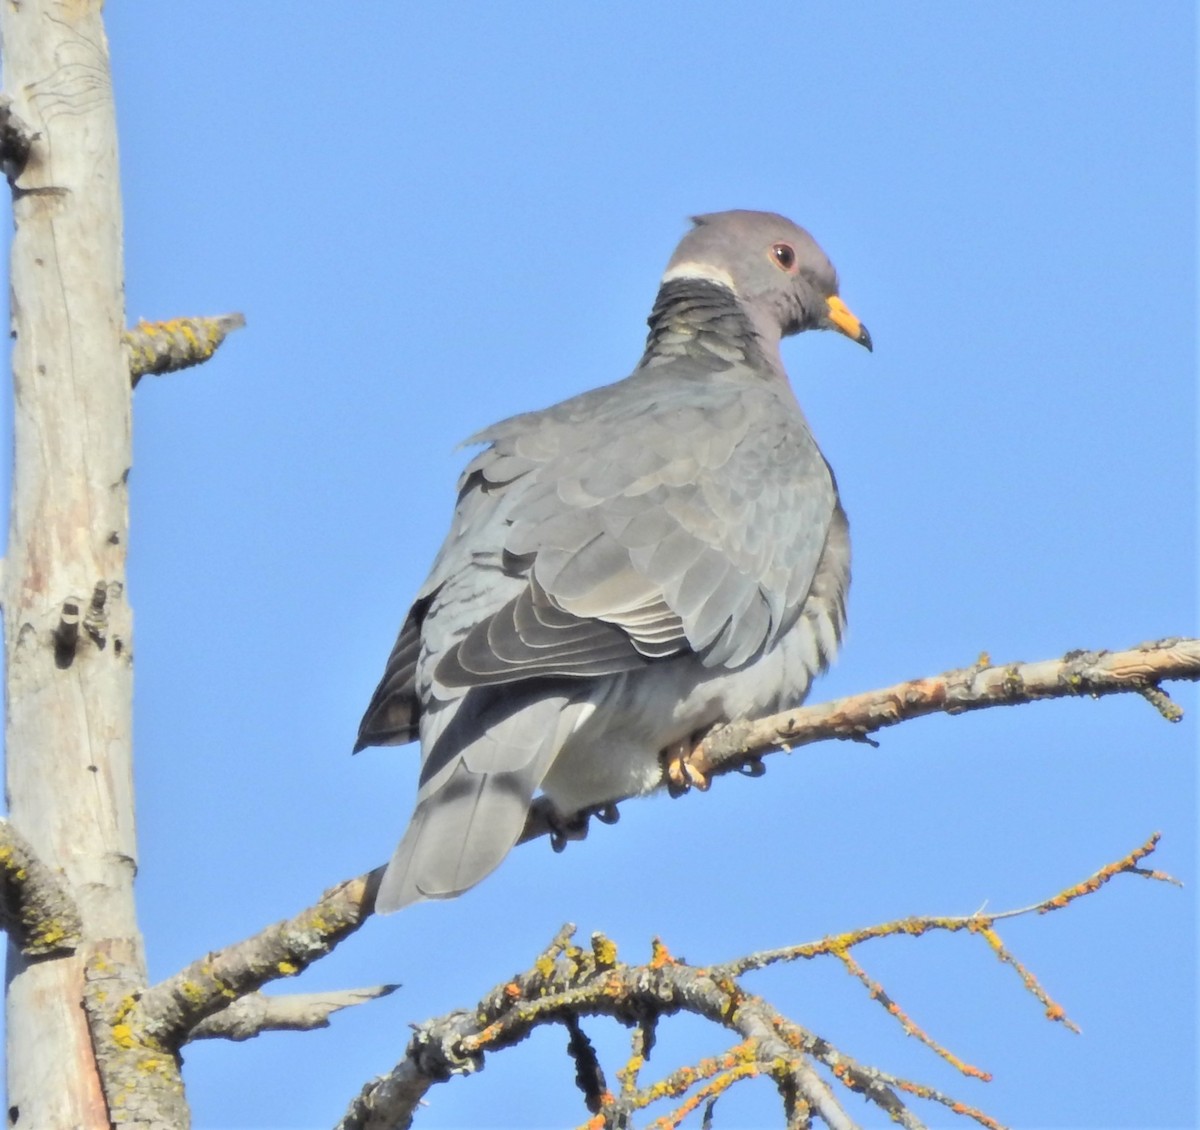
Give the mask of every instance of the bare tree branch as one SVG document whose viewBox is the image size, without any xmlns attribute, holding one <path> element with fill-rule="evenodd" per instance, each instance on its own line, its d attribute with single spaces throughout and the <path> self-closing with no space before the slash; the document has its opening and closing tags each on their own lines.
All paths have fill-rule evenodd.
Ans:
<svg viewBox="0 0 1200 1130">
<path fill-rule="evenodd" d="M 314 906 L 287 920 L 274 924 L 248 939 L 197 960 L 176 975 L 146 990 L 127 1021 L 162 1046 L 177 1047 L 186 1041 L 197 1024 L 273 980 L 296 975 L 314 961 L 327 954 L 360 926 L 372 911 L 378 874 L 373 872 L 331 887 Z"/>
<path fill-rule="evenodd" d="M 368 1002 L 389 995 L 400 986 L 389 984 L 369 988 L 280 996 L 270 996 L 256 992 L 243 997 L 224 1009 L 207 1017 L 192 1028 L 188 1040 L 221 1038 L 240 1042 L 257 1036 L 266 1031 L 288 1030 L 301 1031 L 329 1027 L 329 1016 L 343 1009 Z"/>
<path fill-rule="evenodd" d="M 1071 651 L 1061 659 L 993 666 L 985 655 L 976 665 L 754 720 L 741 720 L 713 729 L 686 760 L 701 782 L 732 771 L 761 774 L 763 756 L 830 739 L 870 741 L 870 734 L 905 721 L 935 713 L 957 714 L 998 706 L 1011 706 L 1045 699 L 1135 693 L 1145 696 L 1168 721 L 1178 722 L 1184 713 L 1160 688 L 1161 681 L 1200 679 L 1200 638 L 1170 638 L 1122 651 Z M 587 816 L 596 815 L 608 824 L 616 821 L 615 803 L 580 815 L 566 829 L 549 806 L 534 804 L 520 842 L 550 836 L 557 850 L 565 840 L 586 836 Z"/>
<path fill-rule="evenodd" d="M 674 958 L 656 938 L 649 963 L 638 965 L 620 963 L 614 943 L 595 933 L 588 951 L 572 943 L 574 927 L 566 925 L 527 971 L 498 986 L 473 1008 L 452 1013 L 418 1026 L 403 1059 L 385 1076 L 367 1085 L 351 1104 L 337 1130 L 394 1130 L 409 1127 L 424 1094 L 438 1082 L 482 1069 L 485 1053 L 511 1047 L 543 1023 L 566 1024 L 572 1031 L 577 1072 L 585 1040 L 578 1024 L 582 1016 L 609 1016 L 633 1028 L 633 1050 L 629 1062 L 616 1074 L 621 1083 L 618 1095 L 594 1085 L 604 1077 L 600 1065 L 587 1059 L 585 1091 L 592 1117 L 579 1130 L 626 1126 L 634 1113 L 656 1103 L 683 1097 L 684 1102 L 654 1125 L 676 1128 L 690 1112 L 743 1079 L 763 1075 L 773 1079 L 781 1095 L 788 1127 L 807 1126 L 813 1117 L 838 1130 L 855 1125 L 818 1064 L 837 1085 L 862 1096 L 900 1125 L 915 1130 L 923 1125 L 900 1095 L 915 1096 L 940 1105 L 991 1130 L 999 1125 L 983 1112 L 933 1088 L 860 1063 L 824 1039 L 783 1016 L 769 1002 L 747 991 L 738 978 L 777 962 L 822 956 L 839 958 L 874 999 L 882 1001 L 908 1034 L 915 1034 L 963 1074 L 985 1082 L 989 1075 L 969 1066 L 926 1036 L 848 956 L 851 949 L 869 940 L 901 933 L 914 937 L 939 929 L 981 938 L 990 949 L 1014 966 L 1025 988 L 1044 1005 L 1048 1019 L 1065 1021 L 1063 1010 L 1048 997 L 1031 972 L 1014 959 L 996 936 L 995 922 L 1017 915 L 1052 912 L 1097 891 L 1115 875 L 1128 873 L 1170 878 L 1139 866 L 1159 842 L 1157 834 L 1119 860 L 1056 895 L 1024 909 L 988 915 L 909 918 L 702 968 Z M 741 1035 L 741 1042 L 722 1055 L 676 1071 L 654 1084 L 639 1085 L 639 1073 L 649 1056 L 656 1021 L 679 1012 L 690 1012 Z"/>
<path fill-rule="evenodd" d="M 78 910 L 61 877 L 40 861 L 29 844 L 6 819 L 0 819 L 0 866 L 3 876 L 0 922 L 24 956 L 38 956 L 71 953 L 81 940 L 82 928 Z"/>
<path fill-rule="evenodd" d="M 956 713 L 1043 698 L 1140 692 L 1164 679 L 1200 679 L 1200 639 L 1165 640 L 1122 652 L 1072 652 L 1062 659 L 1000 667 L 984 666 L 955 671 L 750 722 L 726 725 L 707 737 L 693 756 L 706 774 L 718 775 L 777 750 L 834 738 L 859 737 L 888 725 L 937 711 Z M 144 994 L 138 1008 L 139 1022 L 164 1046 L 179 1047 L 201 1021 L 273 980 L 294 975 L 336 947 L 373 913 L 373 900 L 382 867 L 331 888 L 314 906 L 249 938 L 206 956 Z M 562 832 L 535 812 L 522 839 Z"/>
<path fill-rule="evenodd" d="M 941 712 L 950 714 L 1056 698 L 1093 697 L 1132 692 L 1147 696 L 1168 721 L 1178 722 L 1184 714 L 1160 689 L 1165 680 L 1200 680 L 1200 638 L 1169 638 L 1121 651 L 1074 651 L 1057 660 L 992 666 L 986 656 L 975 666 L 787 712 L 756 721 L 734 722 L 707 735 L 690 761 L 706 777 L 738 769 L 744 762 L 781 749 L 788 750 L 830 738 L 864 740 L 874 732 L 910 719 Z"/>
<path fill-rule="evenodd" d="M 985 1126 L 991 1120 L 931 1089 L 857 1063 L 820 1038 L 776 1013 L 767 1002 L 745 996 L 735 978 L 770 961 L 833 954 L 877 997 L 883 991 L 847 953 L 867 937 L 939 929 L 964 930 L 984 938 L 997 956 L 1012 965 L 1052 1018 L 1069 1024 L 1064 1013 L 1004 946 L 994 928 L 1001 915 L 963 919 L 910 919 L 787 951 L 773 952 L 705 972 L 676 963 L 661 947 L 648 967 L 617 966 L 614 947 L 597 935 L 591 956 L 571 944 L 565 931 L 529 973 L 503 986 L 477 1009 L 444 1017 L 419 1029 L 406 1057 L 393 1072 L 364 1091 L 342 1123 L 346 1128 L 406 1125 L 425 1091 L 438 1079 L 479 1069 L 483 1052 L 515 1044 L 539 1023 L 604 1013 L 635 1025 L 685 1008 L 733 1028 L 753 1047 L 747 1058 L 710 1076 L 704 1098 L 711 1099 L 742 1076 L 769 1074 L 780 1090 L 791 1125 L 815 1116 L 830 1126 L 850 1125 L 839 1102 L 812 1064 L 823 1063 L 842 1084 L 859 1091 L 904 1126 L 920 1125 L 897 1096 L 898 1089 L 964 1110 Z M 351 1000 L 338 994 L 295 1000 L 257 996 L 263 984 L 296 974 L 337 946 L 370 916 L 381 868 L 330 889 L 312 908 L 193 963 L 173 977 L 114 1006 L 111 995 L 94 989 L 107 975 L 89 968 L 89 1009 L 108 1094 L 149 1055 L 174 1088 L 169 1068 L 182 1044 L 193 1038 L 245 1038 L 270 1028 L 315 1026 Z M 938 710 L 952 713 L 1055 696 L 1145 691 L 1163 679 L 1200 677 L 1200 640 L 1171 640 L 1120 653 L 1072 653 L 1062 660 L 958 671 L 761 720 L 725 727 L 702 743 L 696 755 L 706 772 L 721 773 L 778 746 L 865 735 L 875 729 Z M 1095 890 L 1114 875 L 1125 871 L 1165 878 L 1136 866 L 1154 847 L 1153 840 L 1121 862 L 1030 911 L 1045 912 Z M 985 1077 L 928 1037 L 896 1006 L 888 1011 L 967 1076 Z M 634 1108 L 666 1093 L 659 1088 L 626 1088 L 614 1107 Z"/>
</svg>

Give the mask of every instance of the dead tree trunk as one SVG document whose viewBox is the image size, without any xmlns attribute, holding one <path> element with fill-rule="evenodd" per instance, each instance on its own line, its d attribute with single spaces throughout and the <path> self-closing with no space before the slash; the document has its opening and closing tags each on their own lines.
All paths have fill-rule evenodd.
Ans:
<svg viewBox="0 0 1200 1130">
<path fill-rule="evenodd" d="M 11 117 L 5 135 L 6 170 L 12 184 L 15 228 L 11 260 L 15 466 L 8 555 L 2 589 L 7 666 L 6 781 L 10 819 L 44 863 L 61 872 L 82 916 L 83 942 L 72 956 L 30 959 L 9 942 L 7 974 L 7 1052 L 8 1126 L 23 1130 L 110 1126 L 82 1002 L 85 976 L 111 978 L 114 995 L 144 984 L 144 963 L 133 898 L 136 857 L 131 769 L 132 650 L 130 609 L 126 599 L 127 477 L 131 461 L 130 370 L 123 343 L 122 222 L 114 113 L 107 47 L 98 0 L 25 0 L 0 6 L 0 48 Z"/>
</svg>

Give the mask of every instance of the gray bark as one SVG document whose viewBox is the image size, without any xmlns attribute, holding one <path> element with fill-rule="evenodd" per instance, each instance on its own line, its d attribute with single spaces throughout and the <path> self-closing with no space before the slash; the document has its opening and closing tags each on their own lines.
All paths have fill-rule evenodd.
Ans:
<svg viewBox="0 0 1200 1130">
<path fill-rule="evenodd" d="M 20 169 L 9 162 L 14 218 L 11 269 L 15 459 L 8 559 L 2 588 L 7 666 L 6 783 L 10 820 L 45 865 L 61 873 L 81 915 L 83 942 L 73 955 L 31 961 L 10 944 L 6 971 L 8 1126 L 41 1130 L 110 1126 L 83 1007 L 85 965 L 99 951 L 120 974 L 109 990 L 121 993 L 145 976 L 133 898 L 136 853 L 131 772 L 132 620 L 126 597 L 127 477 L 131 460 L 129 364 L 124 345 L 121 201 L 107 43 L 96 0 L 23 0 L 0 6 L 0 61 L 12 110 L 28 129 L 29 155 Z"/>
</svg>

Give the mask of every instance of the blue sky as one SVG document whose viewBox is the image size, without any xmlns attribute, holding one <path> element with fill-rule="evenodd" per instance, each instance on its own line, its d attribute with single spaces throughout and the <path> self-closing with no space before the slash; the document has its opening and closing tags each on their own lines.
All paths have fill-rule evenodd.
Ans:
<svg viewBox="0 0 1200 1130">
<path fill-rule="evenodd" d="M 781 211 L 810 229 L 840 269 L 843 295 L 876 340 L 873 356 L 832 335 L 803 335 L 783 351 L 800 399 L 838 476 L 855 550 L 848 643 L 814 701 L 971 663 L 983 649 L 1004 662 L 1196 632 L 1195 15 L 1187 3 L 954 4 L 354 4 L 164 0 L 108 8 L 126 205 L 128 319 L 243 310 L 249 323 L 209 366 L 139 386 L 132 493 L 141 913 L 154 977 L 299 910 L 327 886 L 385 860 L 410 814 L 418 760 L 412 747 L 349 755 L 358 720 L 448 521 L 462 438 L 494 420 L 624 376 L 637 360 L 658 276 L 690 214 L 739 206 Z M 906 915 L 1020 907 L 1050 895 L 1162 830 L 1157 864 L 1190 883 L 1183 891 L 1126 878 L 1064 913 L 1006 925 L 1002 935 L 1084 1030 L 1078 1037 L 1051 1023 L 982 945 L 961 937 L 872 944 L 859 959 L 933 1036 L 996 1076 L 989 1086 L 962 1079 L 902 1033 L 833 965 L 776 970 L 749 983 L 857 1058 L 948 1090 L 1014 1127 L 1159 1127 L 1195 1125 L 1197 693 L 1176 687 L 1189 718 L 1172 728 L 1139 698 L 1057 703 L 910 724 L 884 735 L 880 750 L 821 746 L 770 760 L 763 780 L 723 780 L 706 796 L 641 801 L 560 857 L 532 844 L 468 896 L 373 922 L 288 990 L 403 982 L 392 998 L 338 1017 L 329 1031 L 187 1048 L 186 1076 L 198 1129 L 329 1126 L 365 1081 L 400 1057 L 412 1023 L 466 1004 L 529 962 L 564 921 L 607 932 L 632 959 L 658 934 L 675 952 L 702 963 Z M 420 1127 L 568 1127 L 585 1119 L 557 1030 L 491 1059 L 482 1075 L 434 1090 Z M 667 1024 L 654 1063 L 662 1071 L 733 1042 L 716 1029 Z M 773 1090 L 760 1081 L 720 1100 L 717 1127 L 777 1125 Z M 615 1071 L 626 1037 L 599 1021 L 587 1027 Z M 870 1127 L 885 1123 L 851 1096 L 847 1107 Z"/>
</svg>

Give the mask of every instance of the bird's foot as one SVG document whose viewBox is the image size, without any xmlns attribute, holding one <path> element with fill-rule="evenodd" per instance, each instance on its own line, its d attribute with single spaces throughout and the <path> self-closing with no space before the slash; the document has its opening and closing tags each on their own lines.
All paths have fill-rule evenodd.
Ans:
<svg viewBox="0 0 1200 1130">
<path fill-rule="evenodd" d="M 548 835 L 554 852 L 560 852 L 564 850 L 568 842 L 587 838 L 590 819 L 593 815 L 604 824 L 615 824 L 619 819 L 619 812 L 615 803 L 600 805 L 564 816 L 547 797 L 538 797 L 531 806 L 521 842 L 543 834 Z"/>
<path fill-rule="evenodd" d="M 696 762 L 700 749 L 700 743 L 695 737 L 674 742 L 663 751 L 664 774 L 669 794 L 674 797 L 682 795 L 694 787 L 702 792 L 710 788 L 711 778 Z"/>
</svg>

